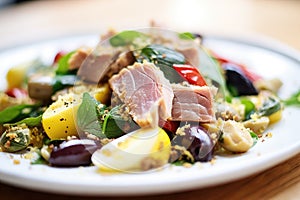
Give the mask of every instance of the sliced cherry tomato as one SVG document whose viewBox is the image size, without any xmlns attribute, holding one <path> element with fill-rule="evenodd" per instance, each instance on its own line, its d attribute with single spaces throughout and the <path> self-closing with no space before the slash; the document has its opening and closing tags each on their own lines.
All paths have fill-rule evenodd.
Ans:
<svg viewBox="0 0 300 200">
<path fill-rule="evenodd" d="M 234 65 L 240 69 L 248 79 L 252 82 L 254 82 L 262 78 L 261 76 L 251 71 L 245 66 L 243 65 L 230 60 L 222 57 L 218 55 L 214 52 L 211 52 L 211 54 L 216 61 L 219 62 L 222 67 L 226 64 L 228 64 L 229 63 Z"/>
<path fill-rule="evenodd" d="M 13 89 L 9 89 L 5 92 L 8 96 L 16 98 L 24 98 L 28 96 L 28 94 L 26 90 L 18 88 L 11 88 Z"/>
<path fill-rule="evenodd" d="M 204 86 L 206 86 L 207 85 L 204 79 L 196 67 L 190 65 L 174 64 L 173 67 L 187 82 L 193 85 Z"/>
</svg>

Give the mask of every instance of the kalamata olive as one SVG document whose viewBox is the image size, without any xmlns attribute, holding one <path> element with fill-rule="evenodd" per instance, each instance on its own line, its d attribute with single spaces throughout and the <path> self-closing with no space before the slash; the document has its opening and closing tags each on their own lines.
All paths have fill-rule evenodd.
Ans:
<svg viewBox="0 0 300 200">
<path fill-rule="evenodd" d="M 49 163 L 54 166 L 66 167 L 85 166 L 91 164 L 91 156 L 95 151 L 101 147 L 100 144 L 99 144 L 92 140 L 87 139 L 83 139 L 79 140 L 75 139 L 77 140 L 72 140 L 66 141 L 62 143 L 57 147 L 54 147 L 53 151 L 51 152 L 49 160 Z"/>
<path fill-rule="evenodd" d="M 229 89 L 233 96 L 253 95 L 257 95 L 258 93 L 252 82 L 248 79 L 245 75 L 235 64 L 231 63 L 224 63 L 223 66 L 222 66 L 225 71 L 226 75 L 226 83 Z"/>
<path fill-rule="evenodd" d="M 176 135 L 172 141 L 172 145 L 176 145 L 183 146 L 191 153 L 194 158 L 195 161 L 200 161 L 204 162 L 209 161 L 212 159 L 213 155 L 214 144 L 211 138 L 205 129 L 200 126 L 192 126 L 192 127 L 184 129 L 184 134 Z"/>
</svg>

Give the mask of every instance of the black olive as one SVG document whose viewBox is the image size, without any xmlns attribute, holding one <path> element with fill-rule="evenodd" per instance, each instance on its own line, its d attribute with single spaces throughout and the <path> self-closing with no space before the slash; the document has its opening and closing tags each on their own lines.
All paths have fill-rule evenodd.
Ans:
<svg viewBox="0 0 300 200">
<path fill-rule="evenodd" d="M 50 155 L 49 162 L 52 166 L 66 167 L 85 166 L 90 165 L 91 163 L 91 156 L 95 151 L 101 147 L 100 144 L 96 143 L 95 141 L 86 139 L 78 140 L 74 140 L 66 141 L 62 143 L 57 147 L 54 147 L 54 148 Z"/>
<path fill-rule="evenodd" d="M 245 75 L 235 64 L 231 63 L 226 63 L 222 66 L 225 71 L 226 75 L 226 83 L 229 90 L 233 96 L 256 95 L 258 94 L 258 93 L 252 82 L 248 79 Z"/>
<path fill-rule="evenodd" d="M 204 162 L 209 161 L 212 159 L 213 155 L 214 144 L 211 138 L 205 129 L 200 126 L 193 126 L 184 130 L 184 135 L 176 135 L 172 141 L 172 145 L 177 145 L 185 147 L 192 155 L 193 156 L 195 161 L 199 161 Z"/>
</svg>

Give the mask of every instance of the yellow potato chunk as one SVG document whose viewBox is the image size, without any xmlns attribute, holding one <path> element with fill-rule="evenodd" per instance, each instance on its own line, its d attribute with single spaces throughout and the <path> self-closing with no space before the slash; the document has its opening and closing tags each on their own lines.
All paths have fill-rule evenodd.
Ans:
<svg viewBox="0 0 300 200">
<path fill-rule="evenodd" d="M 275 123 L 281 120 L 282 116 L 282 109 L 278 110 L 278 111 L 274 113 L 269 116 L 268 116 L 270 121 L 270 125 L 271 124 Z"/>
<path fill-rule="evenodd" d="M 57 101 L 56 101 L 50 105 L 44 113 L 42 117 L 42 124 L 45 131 L 49 138 L 53 140 L 54 139 L 59 139 L 66 138 L 69 136 L 76 136 L 78 135 L 76 127 L 76 114 L 81 101 L 80 97 L 74 94 L 69 93 L 58 97 Z"/>
<path fill-rule="evenodd" d="M 111 96 L 111 92 L 108 84 L 107 83 L 100 86 L 99 87 L 99 88 L 94 89 L 93 94 L 95 99 L 99 102 L 103 104 L 107 104 L 107 102 L 109 102 Z"/>
<path fill-rule="evenodd" d="M 28 64 L 23 64 L 25 65 L 21 65 L 10 68 L 6 75 L 7 85 L 8 89 L 15 88 L 19 88 L 23 85 L 26 74 L 28 68 Z"/>
</svg>

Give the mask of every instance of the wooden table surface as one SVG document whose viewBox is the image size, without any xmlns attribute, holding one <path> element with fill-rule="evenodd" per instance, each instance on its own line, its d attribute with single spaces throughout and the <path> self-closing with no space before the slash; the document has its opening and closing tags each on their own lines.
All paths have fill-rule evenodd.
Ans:
<svg viewBox="0 0 300 200">
<path fill-rule="evenodd" d="M 75 34 L 100 33 L 110 27 L 118 29 L 144 27 L 148 26 L 148 22 L 153 19 L 171 29 L 182 31 L 196 31 L 204 33 L 235 35 L 249 35 L 258 34 L 273 38 L 300 51 L 300 1 L 294 0 L 281 0 L 276 1 L 266 0 L 243 0 L 216 1 L 192 0 L 188 1 L 178 0 L 149 0 L 145 1 L 135 0 L 124 1 L 120 0 L 79 0 L 75 1 L 69 0 L 53 1 L 32 1 L 0 9 L 0 50 L 16 46 L 57 37 Z M 50 198 L 56 200 L 71 199 L 75 200 L 80 199 L 158 199 L 253 199 L 300 199 L 300 153 L 290 159 L 261 173 L 236 181 L 212 187 L 177 193 L 152 196 L 126 197 L 84 197 L 50 194 L 18 188 L 0 182 L 0 199 L 6 200 L 33 199 L 46 199 Z"/>
</svg>

